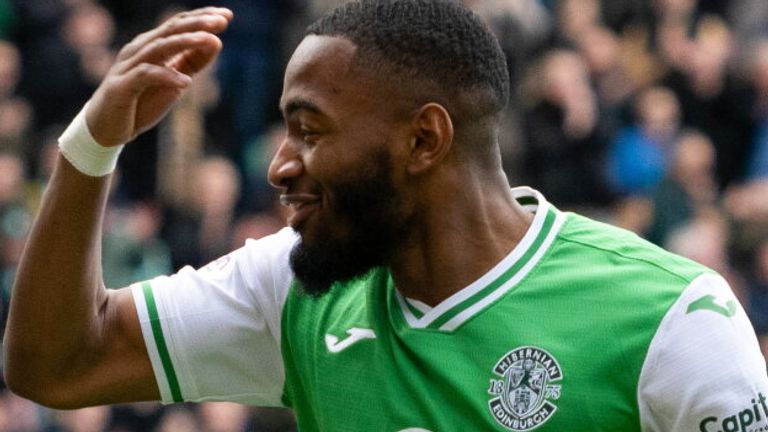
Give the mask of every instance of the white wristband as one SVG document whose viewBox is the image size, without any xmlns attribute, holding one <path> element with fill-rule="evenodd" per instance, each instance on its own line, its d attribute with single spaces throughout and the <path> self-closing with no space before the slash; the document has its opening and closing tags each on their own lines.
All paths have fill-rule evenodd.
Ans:
<svg viewBox="0 0 768 432">
<path fill-rule="evenodd" d="M 94 177 L 100 177 L 112 173 L 116 167 L 117 161 L 123 145 L 108 147 L 103 146 L 96 142 L 87 126 L 85 113 L 88 105 L 86 104 L 58 140 L 60 152 L 77 170 L 86 175 Z"/>
</svg>

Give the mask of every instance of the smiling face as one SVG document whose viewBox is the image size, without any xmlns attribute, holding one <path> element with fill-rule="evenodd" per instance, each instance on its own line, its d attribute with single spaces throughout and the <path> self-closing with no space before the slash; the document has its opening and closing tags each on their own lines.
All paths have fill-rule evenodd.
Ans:
<svg viewBox="0 0 768 432">
<path fill-rule="evenodd" d="M 385 264 L 406 232 L 408 219 L 404 196 L 397 185 L 402 183 L 404 169 L 398 169 L 401 153 L 408 146 L 410 128 L 407 119 L 399 118 L 393 100 L 381 84 L 377 87 L 372 73 L 363 73 L 352 65 L 356 49 L 353 43 L 343 38 L 323 36 L 308 36 L 297 49 L 287 67 L 281 105 L 287 128 L 287 134 L 272 162 L 269 171 L 270 182 L 281 190 L 281 201 L 292 209 L 288 222 L 302 237 L 292 253 L 291 264 L 294 272 L 309 294 L 321 294 L 329 289 L 333 282 L 359 276 L 376 266 Z"/>
</svg>

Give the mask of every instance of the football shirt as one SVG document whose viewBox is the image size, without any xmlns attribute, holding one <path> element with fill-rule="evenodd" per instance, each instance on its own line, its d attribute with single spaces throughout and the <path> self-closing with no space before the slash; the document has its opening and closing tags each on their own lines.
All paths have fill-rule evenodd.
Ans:
<svg viewBox="0 0 768 432">
<path fill-rule="evenodd" d="M 290 228 L 247 245 L 197 271 L 188 267 L 175 274 L 132 286 L 146 344 L 164 402 L 227 400 L 249 404 L 292 407 L 302 431 L 594 431 L 768 431 L 768 375 L 752 326 L 723 278 L 698 264 L 667 252 L 627 232 L 575 214 L 561 212 L 533 190 L 519 187 L 512 190 L 521 205 L 536 215 L 527 233 L 515 248 L 483 276 L 434 307 L 401 296 L 386 268 L 376 268 L 356 280 L 336 284 L 328 294 L 317 299 L 303 295 L 288 265 L 289 252 L 299 238 Z"/>
</svg>

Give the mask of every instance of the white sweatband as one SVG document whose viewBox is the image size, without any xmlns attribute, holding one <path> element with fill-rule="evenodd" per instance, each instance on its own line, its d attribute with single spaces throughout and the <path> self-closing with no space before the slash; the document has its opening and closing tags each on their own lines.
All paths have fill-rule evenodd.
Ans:
<svg viewBox="0 0 768 432">
<path fill-rule="evenodd" d="M 112 173 L 115 169 L 120 152 L 124 146 L 122 145 L 107 147 L 100 145 L 93 137 L 87 125 L 85 113 L 88 105 L 86 104 L 58 140 L 60 152 L 77 170 L 86 175 L 94 177 L 100 177 Z"/>
</svg>

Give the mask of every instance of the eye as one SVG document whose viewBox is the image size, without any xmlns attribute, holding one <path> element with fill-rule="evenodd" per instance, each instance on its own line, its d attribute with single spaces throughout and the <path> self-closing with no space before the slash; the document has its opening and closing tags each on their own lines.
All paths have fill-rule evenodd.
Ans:
<svg viewBox="0 0 768 432">
<path fill-rule="evenodd" d="M 320 135 L 320 133 L 311 129 L 302 127 L 300 130 L 301 135 L 304 141 L 308 143 L 313 144 L 319 139 Z"/>
</svg>

